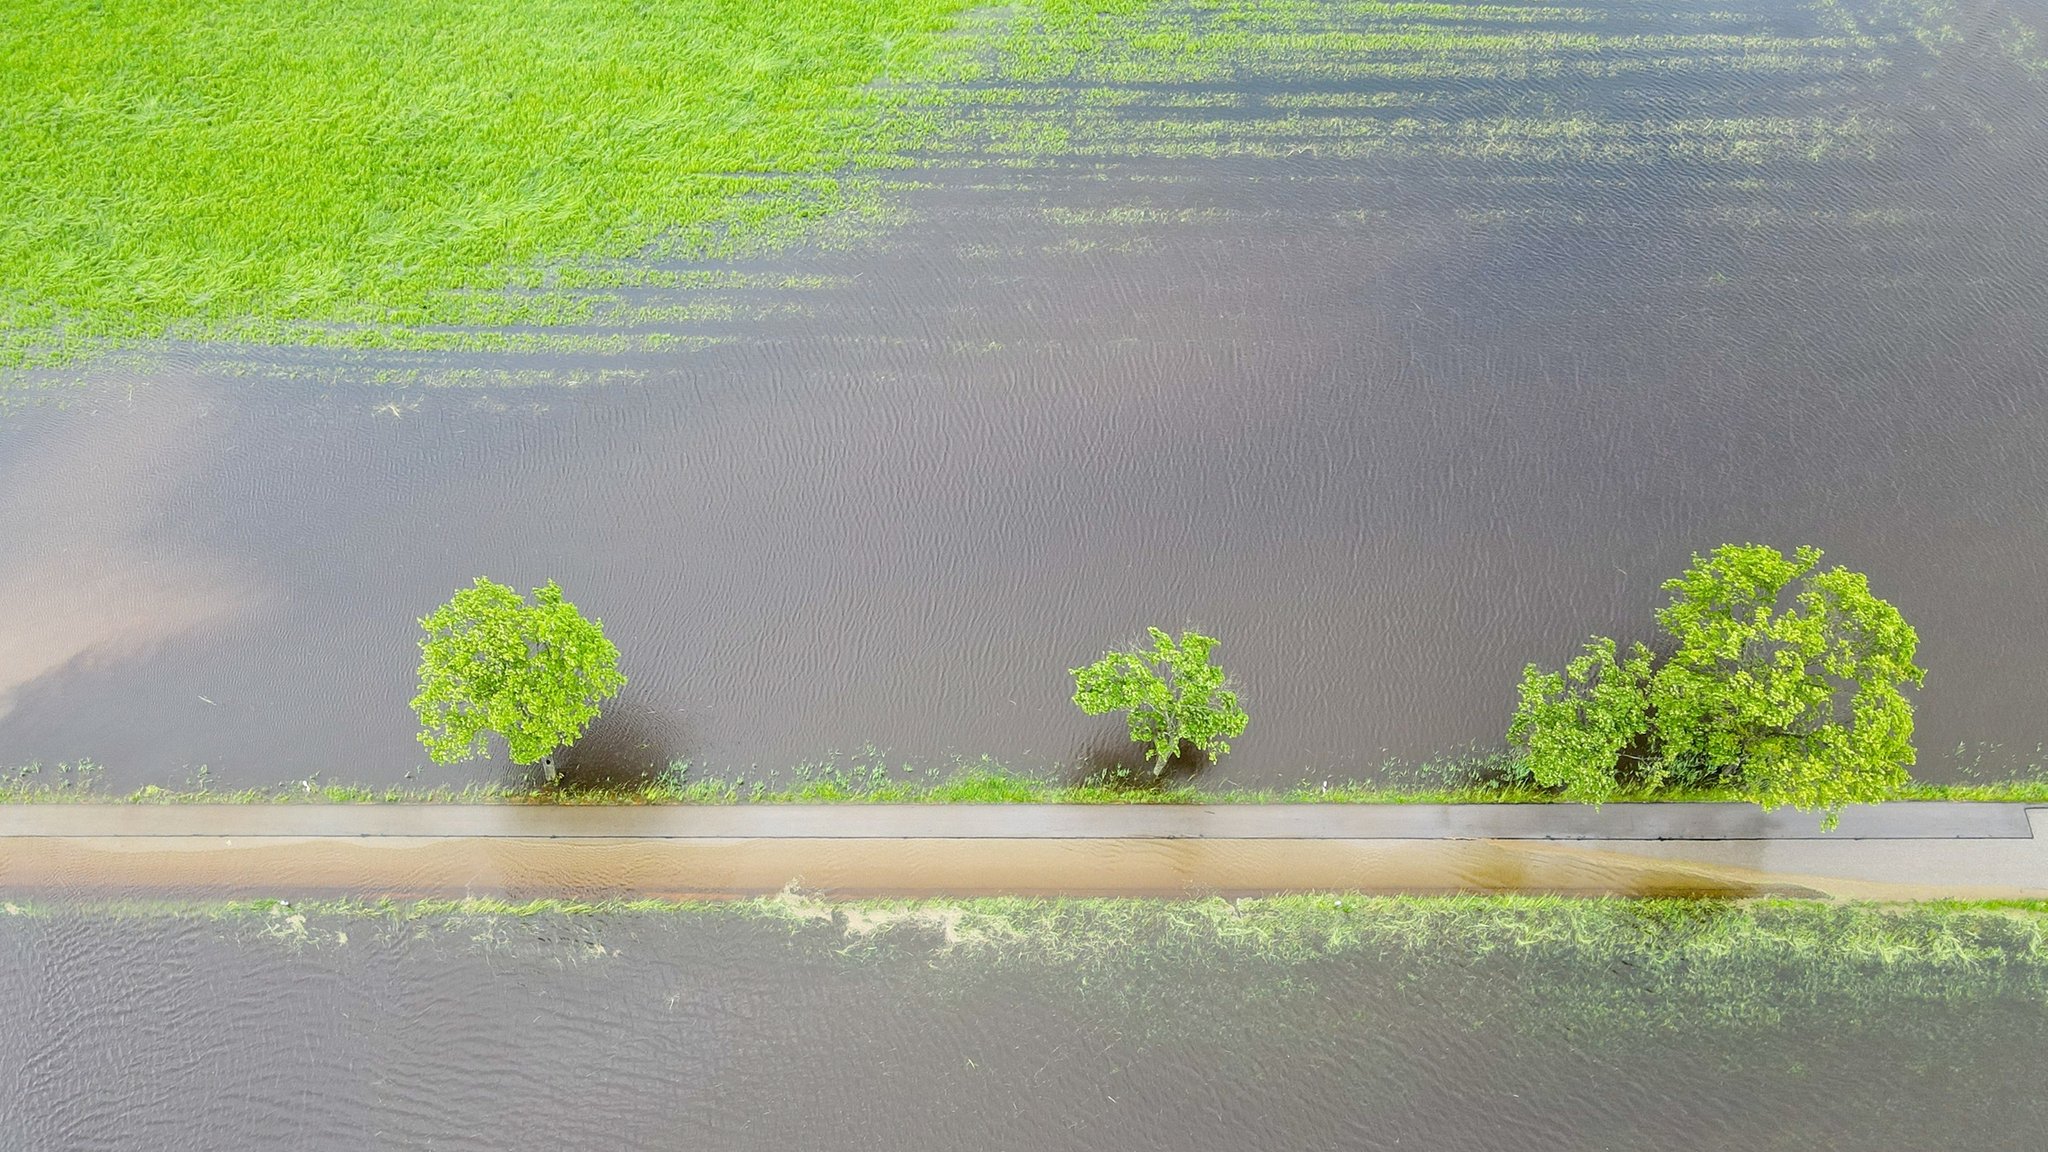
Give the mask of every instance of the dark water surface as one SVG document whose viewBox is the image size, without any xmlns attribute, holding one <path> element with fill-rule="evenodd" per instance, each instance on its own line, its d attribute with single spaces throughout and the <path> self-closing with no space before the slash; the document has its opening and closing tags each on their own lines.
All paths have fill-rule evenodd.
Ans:
<svg viewBox="0 0 2048 1152">
<path fill-rule="evenodd" d="M 1432 54 L 1342 39 L 1401 22 L 1361 7 L 1292 3 L 1255 35 L 1198 5 L 1149 19 L 1210 34 L 1190 64 L 1115 52 L 1045 79 L 947 95 L 958 129 L 907 161 L 896 226 L 867 241 L 739 266 L 735 287 L 645 289 L 625 302 L 671 309 L 630 331 L 681 343 L 496 354 L 181 353 L 0 416 L 0 762 L 96 760 L 113 784 L 329 779 L 392 782 L 421 762 L 409 715 L 416 618 L 480 572 L 524 587 L 555 577 L 618 641 L 632 685 L 583 748 L 584 774 L 632 773 L 679 758 L 712 768 L 779 767 L 872 745 L 919 765 L 987 754 L 1020 766 L 1099 763 L 1123 745 L 1118 723 L 1076 715 L 1065 671 L 1154 623 L 1215 633 L 1254 720 L 1213 781 L 1285 783 L 1499 742 L 1523 661 L 1561 661 L 1588 632 L 1648 639 L 1657 583 L 1718 542 L 1816 543 L 1901 608 L 1923 636 L 1922 766 L 1943 776 L 1958 744 L 2002 767 L 2031 761 L 2048 732 L 2048 388 L 2048 77 L 2017 31 L 2044 26 L 2038 6 L 1667 7 L 1615 2 L 1521 21 L 1473 8 L 1473 28 L 1590 37 Z M 876 1110 L 845 1099 L 842 1123 L 874 1123 Z"/>
<path fill-rule="evenodd" d="M 393 925 L 358 916 L 124 917 L 61 912 L 0 919 L 0 1145 L 13 1149 L 449 1149 L 1218 1149 L 1846 1149 L 2034 1148 L 2048 1109 L 2037 1087 L 2048 1035 L 2039 986 L 1983 963 L 1949 973 L 1920 955 L 1890 963 L 1821 951 L 1774 962 L 1771 948 L 1677 966 L 1656 946 L 1595 957 L 1565 946 L 1521 950 L 1485 930 L 1435 949 L 1377 946 L 1299 955 L 1247 945 L 1217 949 L 1199 929 L 1140 932 L 1117 949 L 1080 931 L 1047 947 L 950 948 L 936 919 L 870 949 L 843 928 L 664 914 L 453 916 Z"/>
</svg>

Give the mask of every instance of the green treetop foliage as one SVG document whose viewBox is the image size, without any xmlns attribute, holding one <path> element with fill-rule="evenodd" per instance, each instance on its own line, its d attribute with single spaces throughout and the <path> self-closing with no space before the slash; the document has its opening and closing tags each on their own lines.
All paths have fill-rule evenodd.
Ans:
<svg viewBox="0 0 2048 1152">
<path fill-rule="evenodd" d="M 1527 749 L 1526 769 L 1540 786 L 1561 789 L 1569 799 L 1597 803 L 1610 797 L 1618 786 L 1617 767 L 1626 756 L 1635 762 L 1649 785 L 1663 782 L 1662 762 L 1643 763 L 1630 755 L 1648 727 L 1648 697 L 1652 655 L 1638 643 L 1626 659 L 1618 659 L 1615 640 L 1595 637 L 1561 672 L 1547 672 L 1529 664 L 1520 690 L 1521 702 L 1507 737 Z"/>
<path fill-rule="evenodd" d="M 1723 545 L 1662 586 L 1673 598 L 1656 616 L 1675 646 L 1660 668 L 1642 645 L 1620 660 L 1613 640 L 1597 637 L 1560 673 L 1527 666 L 1509 739 L 1527 751 L 1526 770 L 1536 782 L 1595 802 L 1613 793 L 1624 781 L 1652 788 L 1677 773 L 1693 780 L 1717 776 L 1769 807 L 1786 804 L 1835 812 L 1845 804 L 1885 799 L 1903 786 L 1914 758 L 1912 708 L 1900 689 L 1923 683 L 1925 672 L 1913 663 L 1918 637 L 1894 606 L 1870 594 L 1866 576 L 1841 568 L 1819 571 L 1820 550 L 1801 546 L 1790 558 L 1765 545 Z"/>
<path fill-rule="evenodd" d="M 1183 632 L 1178 642 L 1158 628 L 1149 628 L 1154 647 L 1149 651 L 1110 651 L 1085 668 L 1069 670 L 1077 683 L 1073 701 L 1089 716 L 1126 711 L 1131 739 L 1151 749 L 1155 777 L 1184 744 L 1217 757 L 1229 751 L 1228 740 L 1243 734 L 1249 719 L 1226 683 L 1225 672 L 1208 659 L 1218 640 L 1192 631 Z"/>
<path fill-rule="evenodd" d="M 420 641 L 419 692 L 412 703 L 423 728 L 418 737 L 436 763 L 455 763 L 484 753 L 487 734 L 497 733 L 507 741 L 512 762 L 531 765 L 575 740 L 600 713 L 599 702 L 616 694 L 627 682 L 617 667 L 618 649 L 604 637 L 600 620 L 586 620 L 553 581 L 534 591 L 532 605 L 508 587 L 478 576 L 472 588 L 463 590 L 420 623 L 427 635 Z"/>
</svg>

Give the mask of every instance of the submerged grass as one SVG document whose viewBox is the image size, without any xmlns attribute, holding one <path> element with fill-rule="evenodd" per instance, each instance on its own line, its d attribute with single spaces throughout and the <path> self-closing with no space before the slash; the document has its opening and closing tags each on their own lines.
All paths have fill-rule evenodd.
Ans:
<svg viewBox="0 0 2048 1152">
<path fill-rule="evenodd" d="M 1952 4 L 1823 3 L 1748 10 L 1657 10 L 1620 2 L 1565 7 L 1360 3 L 1326 0 L 1177 0 L 1137 9 L 1107 7 L 1054 22 L 1026 11 L 977 86 L 938 90 L 926 98 L 949 111 L 933 148 L 991 163 L 1028 163 L 1058 157 L 1192 159 L 1248 156 L 1449 160 L 1566 166 L 1811 163 L 1871 159 L 1896 147 L 1902 128 L 1868 92 L 1871 81 L 1922 67 L 1958 41 Z"/>
<path fill-rule="evenodd" d="M 1898 904 L 1780 899 L 1737 900 L 1500 895 L 1390 896 L 1335 893 L 1182 900 L 1006 897 L 934 900 L 827 900 L 792 889 L 773 897 L 725 901 L 504 899 L 413 900 L 253 900 L 201 903 L 5 904 L 9 916 L 85 915 L 127 917 L 191 916 L 258 925 L 288 920 L 368 922 L 402 935 L 500 920 L 657 918 L 774 924 L 849 957 L 903 948 L 938 957 L 1073 967 L 1125 957 L 1136 947 L 1294 964 L 1345 954 L 1564 955 L 1608 963 L 1627 956 L 1686 970 L 1737 958 L 1786 964 L 1977 969 L 2000 965 L 2027 968 L 2048 988 L 2048 902 L 1941 902 Z"/>
<path fill-rule="evenodd" d="M 830 902 L 789 891 L 777 897 L 733 902 L 499 901 L 24 904 L 0 898 L 0 942 L 31 958 L 91 941 L 164 941 L 212 964 L 249 962 L 251 972 L 362 980 L 367 973 L 447 979 L 476 970 L 568 984 L 609 997 L 672 992 L 680 975 L 716 989 L 733 977 L 809 1022 L 824 1011 L 860 1021 L 871 1007 L 917 1006 L 942 1021 L 974 1020 L 1004 1036 L 1005 1020 L 1049 1022 L 1054 1033 L 1141 1054 L 1153 1047 L 1255 1078 L 1271 1066 L 1236 1063 L 1236 1052 L 1270 1052 L 1277 1036 L 1309 1053 L 1336 1039 L 1376 1071 L 1346 1073 L 1378 1090 L 1405 1070 L 1450 1056 L 1462 1072 L 1478 1052 L 1519 1064 L 1521 1092 L 1569 1093 L 1580 1064 L 1551 1075 L 1559 1052 L 1596 1052 L 1615 1062 L 1685 1051 L 1687 1065 L 1718 1076 L 1758 1060 L 1811 1058 L 1784 1039 L 1815 1035 L 1841 1050 L 1881 1052 L 1897 1061 L 1903 1043 L 1934 1054 L 1937 1077 L 1966 1037 L 1988 1050 L 2032 1051 L 2048 1018 L 2048 905 L 1886 905 L 1809 902 L 1517 897 L 1383 897 L 1338 893 L 1232 900 L 1005 899 Z M 1738 1043 L 1702 1050 L 1713 1033 Z"/>
<path fill-rule="evenodd" d="M 2048 901 L 1928 901 L 1901 903 L 1774 898 L 1741 899 L 1527 895 L 1375 895 L 1341 892 L 1202 899 L 1001 897 L 953 899 L 831 899 L 792 888 L 773 896 L 741 899 L 404 899 L 228 900 L 198 902 L 10 903 L 8 915 L 33 916 L 83 912 L 125 916 L 188 914 L 235 920 L 291 914 L 424 923 L 455 917 L 578 917 L 653 914 L 753 920 L 793 925 L 830 924 L 847 940 L 876 940 L 946 921 L 974 926 L 946 946 L 1023 940 L 1053 951 L 1119 948 L 1150 927 L 1270 955 L 1299 958 L 1366 945 L 1426 948 L 1457 938 L 1485 949 L 1594 948 L 1617 939 L 1683 946 L 1703 954 L 1727 954 L 1751 940 L 1786 953 L 1832 953 L 1879 961 L 1924 949 L 1943 956 L 1967 955 L 1970 935 L 1992 933 L 2048 963 Z"/>
</svg>

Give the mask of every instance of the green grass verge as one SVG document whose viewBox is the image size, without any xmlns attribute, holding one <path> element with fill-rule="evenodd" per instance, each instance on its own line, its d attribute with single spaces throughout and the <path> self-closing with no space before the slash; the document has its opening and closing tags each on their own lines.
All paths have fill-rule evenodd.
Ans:
<svg viewBox="0 0 2048 1152">
<path fill-rule="evenodd" d="M 1174 779 L 1155 781 L 1145 772 L 1090 775 L 1076 782 L 1054 773 L 1017 770 L 986 760 L 936 770 L 893 767 L 872 756 L 867 763 L 806 765 L 753 778 L 698 775 L 682 764 L 645 780 L 614 784 L 551 786 L 471 783 L 457 786 L 372 786 L 304 780 L 257 788 L 219 789 L 200 781 L 182 789 L 151 785 L 123 794 L 100 789 L 101 767 L 87 762 L 54 766 L 28 765 L 0 777 L 0 803 L 253 804 L 496 803 L 558 805 L 931 804 L 1146 804 L 1150 805 L 1564 803 L 1557 792 L 1499 781 L 1512 766 L 1503 756 L 1477 756 L 1409 765 L 1388 765 L 1375 781 L 1310 780 L 1285 788 L 1210 786 Z M 1899 793 L 1898 800 L 2048 803 L 2048 778 L 2030 776 L 2000 781 L 1941 784 L 1915 781 Z M 1747 799 L 1731 789 L 1669 788 L 1655 791 L 1624 791 L 1613 802 L 1727 802 Z"/>
</svg>

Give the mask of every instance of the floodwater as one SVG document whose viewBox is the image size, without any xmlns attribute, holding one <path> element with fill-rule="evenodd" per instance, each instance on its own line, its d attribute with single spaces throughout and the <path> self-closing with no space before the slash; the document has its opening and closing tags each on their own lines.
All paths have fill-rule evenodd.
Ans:
<svg viewBox="0 0 2048 1152">
<path fill-rule="evenodd" d="M 2048 26 L 2038 5 L 1903 6 L 1772 2 L 1696 11 L 1624 2 L 1507 17 L 1473 8 L 1471 29 L 1556 34 L 1542 46 L 1420 56 L 1329 37 L 1397 19 L 1364 6 L 1293 4 L 1289 33 L 1224 35 L 1225 17 L 1194 7 L 1156 18 L 1215 33 L 1197 67 L 1126 54 L 1017 86 L 1028 107 L 954 92 L 958 130 L 905 161 L 885 229 L 731 267 L 727 287 L 647 289 L 627 303 L 662 309 L 622 351 L 594 343 L 491 354 L 171 351 L 0 416 L 0 763 L 95 761 L 109 785 L 465 779 L 421 764 L 409 711 L 417 618 L 478 573 L 525 587 L 553 577 L 617 640 L 631 684 L 570 765 L 585 778 L 636 774 L 678 759 L 719 772 L 777 768 L 868 748 L 920 767 L 987 755 L 1023 767 L 1099 767 L 1125 748 L 1118 722 L 1077 715 L 1065 671 L 1156 624 L 1215 633 L 1253 722 L 1208 783 L 1291 783 L 1499 744 L 1524 661 L 1561 662 L 1589 632 L 1650 640 L 1658 583 L 1719 542 L 1813 543 L 1870 578 L 1919 628 L 1930 681 L 1918 698 L 1923 768 L 1946 776 L 1959 745 L 1998 771 L 2030 762 L 2048 733 L 2048 511 L 2048 76 L 2023 34 Z M 839 1101 L 845 1124 L 888 1112 Z M 1004 115 L 1058 135 L 1000 130 Z"/>
<path fill-rule="evenodd" d="M 1767 947 L 1678 961 L 1656 944 L 1618 944 L 1602 956 L 1475 929 L 1458 948 L 1382 943 L 1350 948 L 1215 943 L 1200 927 L 1215 915 L 1191 909 L 1180 928 L 1150 917 L 1105 939 L 1076 913 L 1071 936 L 976 946 L 974 926 L 937 911 L 910 925 L 877 930 L 858 908 L 828 923 L 684 912 L 447 916 L 407 921 L 286 909 L 243 917 L 58 912 L 0 917 L 0 1130 L 9 1149 L 549 1149 L 599 1146 L 622 1149 L 1394 1149 L 1893 1149 L 2034 1147 L 2048 1112 L 2037 1083 L 2048 1045 L 2039 971 L 2018 960 L 1945 969 L 1816 951 L 1789 958 Z M 1702 907 L 1647 938 L 1683 936 L 1716 915 Z"/>
</svg>

